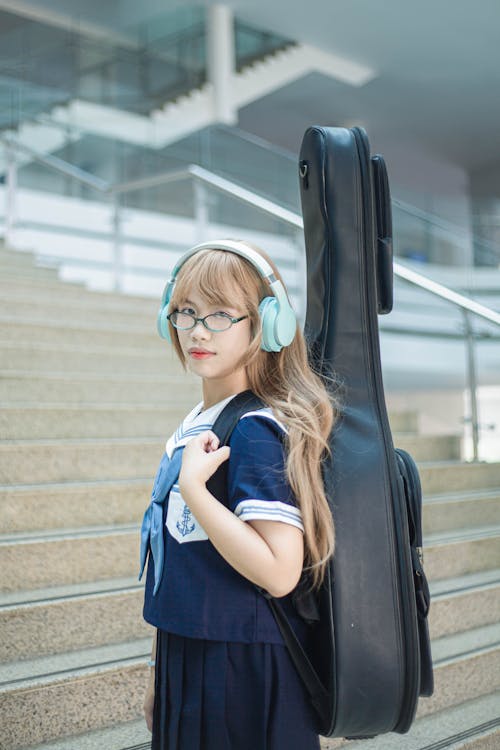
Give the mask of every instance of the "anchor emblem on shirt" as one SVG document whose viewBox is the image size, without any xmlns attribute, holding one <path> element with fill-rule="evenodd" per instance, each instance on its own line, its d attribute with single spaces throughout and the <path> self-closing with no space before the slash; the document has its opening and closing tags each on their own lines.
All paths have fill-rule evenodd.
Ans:
<svg viewBox="0 0 500 750">
<path fill-rule="evenodd" d="M 186 504 L 183 511 L 182 518 L 176 523 L 176 527 L 182 536 L 186 536 L 194 531 L 196 524 L 192 520 L 192 515 L 190 510 Z"/>
</svg>

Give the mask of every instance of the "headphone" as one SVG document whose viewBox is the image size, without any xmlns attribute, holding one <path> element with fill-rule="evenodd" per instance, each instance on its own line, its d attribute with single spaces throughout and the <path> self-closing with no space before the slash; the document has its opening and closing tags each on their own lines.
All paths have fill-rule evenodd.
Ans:
<svg viewBox="0 0 500 750">
<path fill-rule="evenodd" d="M 157 327 L 159 335 L 171 343 L 171 339 L 167 317 L 169 307 L 179 270 L 190 257 L 200 251 L 207 249 L 228 251 L 244 257 L 257 269 L 263 279 L 269 283 L 274 296 L 267 296 L 259 303 L 259 314 L 262 325 L 262 337 L 261 348 L 266 351 L 277 352 L 291 343 L 295 335 L 297 323 L 296 316 L 290 304 L 282 282 L 277 279 L 271 266 L 261 255 L 243 242 L 230 240 L 216 240 L 196 245 L 187 251 L 176 264 L 166 285 L 162 297 L 161 304 L 157 319 Z"/>
</svg>

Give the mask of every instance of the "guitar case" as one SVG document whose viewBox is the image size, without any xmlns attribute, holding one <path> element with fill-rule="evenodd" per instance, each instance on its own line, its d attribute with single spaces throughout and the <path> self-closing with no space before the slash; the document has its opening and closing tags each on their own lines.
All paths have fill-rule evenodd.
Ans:
<svg viewBox="0 0 500 750">
<path fill-rule="evenodd" d="M 367 135 L 362 129 L 310 127 L 305 133 L 300 153 L 300 183 L 308 272 L 305 332 L 313 365 L 324 375 L 333 369 L 342 384 L 343 400 L 342 414 L 331 436 L 332 458 L 324 463 L 324 480 L 336 528 L 336 550 L 320 594 L 320 625 L 311 659 L 329 695 L 329 705 L 322 719 L 321 735 L 362 739 L 389 731 L 406 732 L 414 719 L 419 695 L 432 695 L 433 683 L 427 616 L 429 595 L 421 560 L 421 490 L 415 462 L 405 451 L 394 449 L 386 408 L 381 370 L 377 314 L 388 314 L 392 308 L 392 255 L 390 194 L 383 157 L 371 157 Z"/>
</svg>

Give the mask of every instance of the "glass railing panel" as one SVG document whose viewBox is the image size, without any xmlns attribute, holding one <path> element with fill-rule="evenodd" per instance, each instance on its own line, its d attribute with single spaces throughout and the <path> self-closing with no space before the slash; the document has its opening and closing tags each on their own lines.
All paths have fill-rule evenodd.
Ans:
<svg viewBox="0 0 500 750">
<path fill-rule="evenodd" d="M 183 164 L 196 163 L 254 191 L 294 211 L 300 211 L 300 199 L 296 157 L 276 148 L 272 148 L 263 140 L 245 133 L 244 137 L 239 130 L 220 126 L 211 126 L 188 136 L 165 148 L 163 152 Z"/>
<path fill-rule="evenodd" d="M 472 354 L 475 371 L 471 373 L 465 317 L 459 308 L 419 288 L 395 278 L 394 310 L 389 315 L 379 316 L 381 355 L 385 389 L 389 411 L 419 412 L 419 433 L 432 436 L 450 435 L 449 449 L 460 450 L 460 455 L 449 453 L 445 445 L 437 446 L 435 456 L 429 455 L 428 460 L 472 459 L 474 455 L 470 388 L 474 381 L 476 386 L 478 421 L 478 456 L 480 460 L 500 460 L 498 439 L 500 428 L 500 327 L 471 314 L 469 318 L 472 334 Z"/>
</svg>

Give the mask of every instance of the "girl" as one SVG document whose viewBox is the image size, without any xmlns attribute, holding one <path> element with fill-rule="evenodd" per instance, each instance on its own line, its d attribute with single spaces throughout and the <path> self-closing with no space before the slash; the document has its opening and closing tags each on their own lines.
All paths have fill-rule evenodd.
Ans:
<svg viewBox="0 0 500 750">
<path fill-rule="evenodd" d="M 142 528 L 142 571 L 149 551 L 144 618 L 156 628 L 151 661 L 151 674 L 144 705 L 146 723 L 153 734 L 152 750 L 316 750 L 320 747 L 313 712 L 268 605 L 256 586 L 279 598 L 302 641 L 307 639 L 307 627 L 294 611 L 290 597 L 305 568 L 314 587 L 319 586 L 334 546 L 333 522 L 322 484 L 321 461 L 334 420 L 335 401 L 308 363 L 305 341 L 293 314 L 279 271 L 265 253 L 246 243 L 224 240 L 198 245 L 181 258 L 166 289 L 159 315 L 160 334 L 171 340 L 182 365 L 202 377 L 203 398 L 167 442 Z M 219 447 L 217 436 L 210 430 L 220 412 L 236 394 L 251 389 L 267 406 L 242 415 L 227 446 Z M 221 463 L 228 460 L 228 508 L 208 491 L 205 484 Z"/>
</svg>

